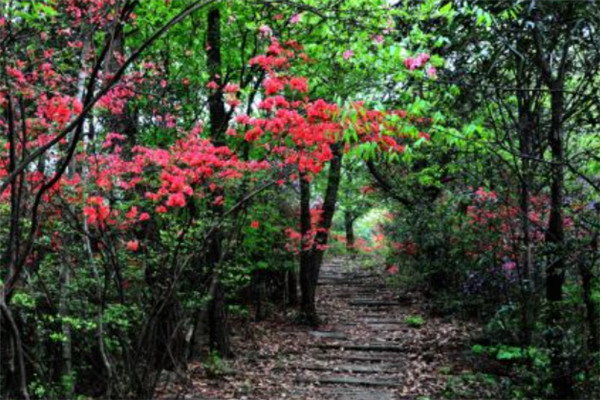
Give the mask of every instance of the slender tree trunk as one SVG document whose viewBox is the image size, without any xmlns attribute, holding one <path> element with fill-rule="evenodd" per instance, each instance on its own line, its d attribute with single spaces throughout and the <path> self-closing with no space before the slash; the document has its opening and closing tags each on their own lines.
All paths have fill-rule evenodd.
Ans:
<svg viewBox="0 0 600 400">
<path fill-rule="evenodd" d="M 288 302 L 288 306 L 296 306 L 298 303 L 298 293 L 297 288 L 298 284 L 297 273 L 294 269 L 287 270 L 287 280 Z"/>
<path fill-rule="evenodd" d="M 346 239 L 346 247 L 348 251 L 353 252 L 355 243 L 354 226 L 354 217 L 353 213 L 349 211 L 345 211 L 344 216 L 344 220 Z"/>
<path fill-rule="evenodd" d="M 14 352 L 14 357 L 17 361 L 18 375 L 19 379 L 18 386 L 18 390 L 22 398 L 28 400 L 29 396 L 27 386 L 27 378 L 21 338 L 18 328 L 11 311 L 5 301 L 5 294 L 3 290 L 0 296 L 0 323 L 4 321 L 8 322 L 9 330 L 11 333 Z"/>
<path fill-rule="evenodd" d="M 310 183 L 303 174 L 300 174 L 299 180 L 300 188 L 300 228 L 301 238 L 300 261 L 300 277 L 301 299 L 301 317 L 307 324 L 318 325 L 318 318 L 315 305 L 315 289 L 312 283 L 312 277 L 314 268 L 313 264 L 312 249 L 309 236 L 311 231 L 310 198 L 311 196 Z"/>
<path fill-rule="evenodd" d="M 225 293 L 225 289 L 221 281 L 219 266 L 222 260 L 221 233 L 220 229 L 215 229 L 209 240 L 207 263 L 213 275 L 212 296 L 209 305 L 209 341 L 211 350 L 216 351 L 223 357 L 230 357 L 232 354 L 230 346 L 228 320 Z M 209 107 L 210 129 L 211 138 L 216 145 L 221 145 L 228 118 L 225 109 L 221 84 L 221 72 L 222 68 L 221 53 L 221 35 L 220 24 L 221 20 L 219 7 L 210 10 L 208 14 L 207 35 L 207 68 L 211 78 L 220 86 L 208 99 Z M 213 211 L 215 218 L 220 218 L 223 213 L 222 206 L 213 206 Z M 221 189 L 214 192 L 215 197 L 225 195 Z"/>
<path fill-rule="evenodd" d="M 228 320 L 228 316 L 226 309 L 225 291 L 221 281 L 216 275 L 213 279 L 213 283 L 211 293 L 211 300 L 208 313 L 209 325 L 209 341 L 210 349 L 218 352 L 221 357 L 227 358 L 231 356 L 231 348 L 229 339 Z"/>
<path fill-rule="evenodd" d="M 60 277 L 59 314 L 61 321 L 61 328 L 63 336 L 62 347 L 62 377 L 67 379 L 72 385 L 64 391 L 65 398 L 70 399 L 73 395 L 73 390 L 74 386 L 72 380 L 72 342 L 71 327 L 70 323 L 65 320 L 68 315 L 68 308 L 69 298 L 68 293 L 70 281 L 70 268 L 65 259 L 61 268 Z"/>
<path fill-rule="evenodd" d="M 303 243 L 301 254 L 301 267 L 300 276 L 302 296 L 301 312 L 303 321 L 311 325 L 319 325 L 315 302 L 317 283 L 325 249 L 327 245 L 330 229 L 337 201 L 337 196 L 341 177 L 342 157 L 340 145 L 336 144 L 332 148 L 334 156 L 330 163 L 328 180 L 320 222 L 311 247 L 307 249 Z M 310 216 L 310 185 L 302 176 L 300 180 L 301 196 L 301 231 L 303 239 L 310 230 L 311 225 Z"/>
<path fill-rule="evenodd" d="M 22 173 L 11 182 L 10 201 L 10 225 L 8 242 L 7 267 L 7 276 L 4 281 L 4 285 L 0 287 L 0 324 L 6 321 L 8 322 L 11 343 L 14 350 L 10 362 L 13 366 L 16 358 L 16 370 L 11 370 L 18 379 L 16 385 L 21 396 L 28 399 L 27 378 L 23 352 L 23 346 L 18 326 L 9 307 L 11 293 L 14 287 L 9 284 L 7 288 L 7 282 L 15 281 L 20 273 L 18 266 L 20 262 L 19 250 L 21 245 L 21 231 L 20 227 L 21 209 L 21 193 L 23 182 Z M 8 125 L 8 133 L 10 146 L 9 153 L 9 172 L 13 171 L 18 161 L 17 145 L 19 138 L 16 123 L 15 107 L 11 93 L 8 94 L 8 103 L 6 109 Z"/>
<path fill-rule="evenodd" d="M 211 80 L 218 84 L 219 87 L 210 95 L 208 101 L 209 105 L 210 133 L 212 140 L 217 144 L 223 144 L 223 134 L 226 129 L 228 119 L 225 108 L 223 93 L 221 86 L 222 82 L 221 35 L 220 24 L 221 20 L 219 8 L 213 8 L 208 15 L 207 38 L 207 67 Z"/>
<path fill-rule="evenodd" d="M 562 123 L 564 110 L 563 83 L 554 81 L 551 86 L 552 92 L 551 106 L 552 112 L 551 125 L 548 138 L 552 157 L 551 174 L 551 188 L 550 215 L 545 240 L 554 257 L 549 260 L 546 270 L 546 297 L 549 309 L 547 315 L 548 332 L 546 339 L 551 352 L 550 361 L 553 374 L 552 381 L 555 397 L 562 399 L 570 399 L 574 396 L 570 373 L 567 368 L 563 342 L 564 338 L 562 307 L 563 289 L 566 269 L 565 250 L 565 237 L 563 213 L 564 191 L 564 149 L 562 129 Z"/>
<path fill-rule="evenodd" d="M 265 274 L 260 270 L 255 270 L 253 276 L 253 281 L 255 300 L 254 298 L 255 308 L 255 321 L 261 321 L 266 318 L 266 289 Z"/>
<path fill-rule="evenodd" d="M 323 206 L 323 210 L 319 227 L 317 231 L 313 247 L 313 254 L 315 266 L 313 277 L 313 283 L 316 287 L 318 280 L 320 268 L 329 237 L 329 231 L 331 227 L 337 202 L 337 197 L 341 178 L 342 162 L 342 154 L 340 144 L 336 144 L 332 146 L 333 157 L 330 162 L 328 180 Z"/>
<path fill-rule="evenodd" d="M 523 250 L 520 263 L 521 269 L 521 287 L 522 299 L 521 322 L 521 343 L 526 346 L 531 343 L 533 330 L 533 326 L 535 315 L 533 304 L 533 297 L 534 289 L 532 271 L 533 267 L 532 262 L 532 247 L 530 233 L 530 222 L 529 218 L 530 208 L 530 193 L 533 180 L 531 170 L 531 162 L 529 158 L 532 154 L 532 137 L 533 127 L 531 122 L 529 94 L 525 93 L 517 95 L 521 97 L 519 104 L 519 143 L 521 158 L 521 168 L 522 172 L 519 199 L 521 218 L 521 227 L 523 235 L 522 240 Z"/>
<path fill-rule="evenodd" d="M 547 137 L 551 155 L 550 176 L 550 214 L 545 239 L 549 253 L 546 270 L 546 297 L 548 310 L 546 314 L 546 340 L 550 353 L 550 366 L 552 373 L 551 383 L 554 397 L 560 399 L 572 399 L 574 395 L 571 372 L 564 351 L 564 337 L 562 308 L 563 288 L 567 264 L 565 255 L 566 247 L 563 210 L 565 183 L 564 168 L 565 162 L 563 128 L 565 109 L 565 84 L 575 23 L 573 17 L 574 4 L 566 3 L 565 9 L 561 12 L 560 19 L 564 21 L 564 40 L 557 63 L 550 62 L 552 50 L 546 51 L 544 38 L 539 26 L 544 23 L 538 7 L 532 8 L 533 27 L 532 32 L 534 44 L 536 48 L 534 58 L 542 80 L 550 92 L 551 119 Z"/>
</svg>

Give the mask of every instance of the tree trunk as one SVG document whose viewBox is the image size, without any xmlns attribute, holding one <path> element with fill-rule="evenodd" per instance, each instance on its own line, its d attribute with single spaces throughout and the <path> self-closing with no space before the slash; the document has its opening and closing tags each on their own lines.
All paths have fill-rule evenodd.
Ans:
<svg viewBox="0 0 600 400">
<path fill-rule="evenodd" d="M 13 359 L 16 359 L 16 369 L 18 369 L 18 374 L 15 370 L 14 376 L 18 376 L 18 382 L 16 385 L 20 394 L 21 398 L 28 400 L 30 398 L 27 387 L 27 376 L 25 366 L 23 347 L 19 330 L 12 314 L 8 306 L 5 301 L 5 294 L 3 291 L 0 295 L 0 323 L 8 322 L 10 334 L 9 341 L 11 339 L 14 351 Z M 12 360 L 8 362 L 14 362 Z"/>
<path fill-rule="evenodd" d="M 311 228 L 310 201 L 311 194 L 310 191 L 310 182 L 307 181 L 305 175 L 301 173 L 299 178 L 300 190 L 300 228 L 301 238 L 300 261 L 301 314 L 301 318 L 305 323 L 313 325 L 318 325 L 318 318 L 315 305 L 315 288 L 312 283 L 313 281 L 312 276 L 314 272 L 313 258 L 309 239 Z"/>
<path fill-rule="evenodd" d="M 221 70 L 222 72 L 221 47 L 220 14 L 219 8 L 213 8 L 208 15 L 207 38 L 207 67 L 211 80 L 218 84 L 218 88 L 210 95 L 208 101 L 209 105 L 210 133 L 213 142 L 218 145 L 222 144 L 222 136 L 226 128 L 228 118 L 225 109 L 222 87 Z"/>
<path fill-rule="evenodd" d="M 223 357 L 228 357 L 232 354 L 230 346 L 225 290 L 222 284 L 218 269 L 221 262 L 221 233 L 219 229 L 214 229 L 209 241 L 207 260 L 207 264 L 213 275 L 212 294 L 208 312 L 209 316 L 209 341 L 211 350 L 216 351 Z M 226 127 L 227 121 L 221 85 L 221 50 L 220 12 L 218 8 L 214 8 L 208 12 L 207 37 L 207 68 L 211 78 L 220 86 L 208 99 L 209 107 L 210 133 L 213 143 L 218 146 L 222 144 L 222 134 Z M 214 218 L 220 218 L 223 213 L 222 206 L 213 206 Z M 214 197 L 223 196 L 223 190 L 215 190 Z"/>
<path fill-rule="evenodd" d="M 521 310 L 521 343 L 526 346 L 531 344 L 535 314 L 533 303 L 533 298 L 534 288 L 532 271 L 533 267 L 532 262 L 532 247 L 530 233 L 530 223 L 529 216 L 531 203 L 530 194 L 533 180 L 531 169 L 532 143 L 532 136 L 533 128 L 531 112 L 531 98 L 527 92 L 516 94 L 519 98 L 519 124 L 518 128 L 519 132 L 519 149 L 521 156 L 521 168 L 522 172 L 519 199 L 521 218 L 521 222 L 523 251 L 519 264 L 521 268 L 521 274 L 520 278 L 522 299 Z"/>
<path fill-rule="evenodd" d="M 287 270 L 287 279 L 288 301 L 288 305 L 292 306 L 296 306 L 298 303 L 298 295 L 297 288 L 298 284 L 297 273 L 294 269 Z"/>
<path fill-rule="evenodd" d="M 341 178 L 342 162 L 342 154 L 340 144 L 336 144 L 332 146 L 333 157 L 330 163 L 328 181 L 323 206 L 323 210 L 319 227 L 317 231 L 312 250 L 315 266 L 315 270 L 313 276 L 313 283 L 316 287 L 318 280 L 320 267 L 322 263 L 323 256 L 328 242 L 329 234 L 333 219 L 337 202 L 338 191 Z"/>
<path fill-rule="evenodd" d="M 353 213 L 349 211 L 345 211 L 344 215 L 344 219 L 346 239 L 346 247 L 348 251 L 353 252 L 355 243 L 354 226 L 354 217 Z"/>
<path fill-rule="evenodd" d="M 232 356 L 229 338 L 228 321 L 228 316 L 226 311 L 225 290 L 219 278 L 215 276 L 213 279 L 211 294 L 211 300 L 208 314 L 209 322 L 209 345 L 211 350 L 217 352 L 222 357 L 227 358 Z"/>
<path fill-rule="evenodd" d="M 333 158 L 330 163 L 328 180 L 320 222 L 311 247 L 307 249 L 304 244 L 305 235 L 310 232 L 310 184 L 301 175 L 300 182 L 301 194 L 300 198 L 301 216 L 301 230 L 303 241 L 301 252 L 301 264 L 300 279 L 302 295 L 301 316 L 304 322 L 310 325 L 319 325 L 315 302 L 317 283 L 325 249 L 327 245 L 330 229 L 337 201 L 337 197 L 341 175 L 342 156 L 340 144 L 332 145 Z"/>
<path fill-rule="evenodd" d="M 253 276 L 254 295 L 255 311 L 255 321 L 261 321 L 265 319 L 267 315 L 266 312 L 266 278 L 264 273 L 260 270 L 255 270 Z"/>
<path fill-rule="evenodd" d="M 565 238 L 563 212 L 564 188 L 564 148 L 562 130 L 564 103 L 563 93 L 564 85 L 561 80 L 551 84 L 552 94 L 551 104 L 552 114 L 551 125 L 548 139 L 550 147 L 552 160 L 551 171 L 551 190 L 550 215 L 545 240 L 555 258 L 549 260 L 546 270 L 546 297 L 549 309 L 547 315 L 548 332 L 546 338 L 551 354 L 550 359 L 552 371 L 552 384 L 556 398 L 565 399 L 574 398 L 573 389 L 570 374 L 566 365 L 566 359 L 563 346 L 564 334 L 562 323 L 563 318 L 562 311 L 563 286 L 565 278 L 566 265 L 565 254 Z"/>
<path fill-rule="evenodd" d="M 533 7 L 532 14 L 534 25 L 532 30 L 533 38 L 536 49 L 534 59 L 540 72 L 540 77 L 550 92 L 551 119 L 547 137 L 551 155 L 550 174 L 550 213 L 545 239 L 549 253 L 546 270 L 546 297 L 548 310 L 546 314 L 546 340 L 550 353 L 551 382 L 554 398 L 570 399 L 574 396 L 571 371 L 569 370 L 564 352 L 564 337 L 562 307 L 563 288 L 566 269 L 566 247 L 563 210 L 565 183 L 564 168 L 565 163 L 563 129 L 565 110 L 565 85 L 571 41 L 575 24 L 572 17 L 574 8 L 572 4 L 567 3 L 566 8 L 559 17 L 565 22 L 565 35 L 559 61 L 555 63 L 551 62 L 553 49 L 546 49 L 544 38 L 539 26 L 543 23 L 539 7 Z"/>
<path fill-rule="evenodd" d="M 9 360 L 10 377 L 15 379 L 15 390 L 18 390 L 23 398 L 29 398 L 27 387 L 27 377 L 24 360 L 22 343 L 19 330 L 9 306 L 13 284 L 6 285 L 17 278 L 20 274 L 18 266 L 20 261 L 19 250 L 21 239 L 21 231 L 19 221 L 21 217 L 21 188 L 23 181 L 23 175 L 19 175 L 11 182 L 10 201 L 10 224 L 6 258 L 7 263 L 6 267 L 7 275 L 4 279 L 4 286 L 0 287 L 0 327 L 6 320 L 8 324 L 10 337 L 5 341 L 11 343 L 13 351 Z M 6 111 L 6 118 L 8 122 L 8 133 L 10 146 L 9 155 L 9 172 L 14 170 L 17 163 L 18 155 L 16 149 L 19 138 L 15 124 L 16 120 L 12 94 L 9 93 Z M 11 378 L 9 386 L 13 383 Z"/>
<path fill-rule="evenodd" d="M 74 386 L 72 380 L 73 376 L 72 365 L 72 342 L 71 327 L 70 323 L 65 320 L 68 316 L 68 309 L 69 299 L 68 293 L 70 281 L 70 268 L 65 258 L 60 274 L 59 311 L 60 320 L 63 339 L 61 343 L 62 349 L 62 378 L 70 382 L 70 386 L 66 388 L 64 394 L 67 399 L 72 398 Z"/>
</svg>

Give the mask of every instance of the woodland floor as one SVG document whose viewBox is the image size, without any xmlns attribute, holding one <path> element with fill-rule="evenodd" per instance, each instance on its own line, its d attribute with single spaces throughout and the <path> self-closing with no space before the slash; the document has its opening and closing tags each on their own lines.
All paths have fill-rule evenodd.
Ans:
<svg viewBox="0 0 600 400">
<path fill-rule="evenodd" d="M 361 268 L 347 258 L 335 258 L 322 267 L 318 291 L 318 307 L 323 323 L 317 330 L 295 324 L 289 315 L 272 315 L 268 321 L 253 323 L 238 327 L 232 340 L 237 356 L 231 363 L 231 374 L 215 379 L 208 379 L 203 362 L 192 363 L 189 367 L 190 380 L 184 385 L 169 385 L 158 392 L 158 398 L 222 400 L 226 399 L 255 400 L 287 399 L 368 400 L 414 399 L 425 398 L 435 399 L 448 397 L 448 386 L 451 378 L 476 372 L 465 355 L 469 353 L 469 337 L 477 327 L 461 322 L 447 321 L 427 316 L 422 298 L 415 294 L 407 294 L 400 297 L 386 285 L 385 276 Z M 476 384 L 466 390 L 470 397 L 494 397 Z M 419 327 L 411 327 L 405 319 L 410 316 L 423 316 L 425 323 Z M 455 393 L 451 398 L 466 398 Z M 176 387 L 179 395 L 173 394 Z"/>
</svg>

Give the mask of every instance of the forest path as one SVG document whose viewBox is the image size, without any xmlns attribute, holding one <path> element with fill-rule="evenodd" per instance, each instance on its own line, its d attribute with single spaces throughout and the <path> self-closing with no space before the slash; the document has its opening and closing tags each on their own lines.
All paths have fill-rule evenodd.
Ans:
<svg viewBox="0 0 600 400">
<path fill-rule="evenodd" d="M 364 269 L 348 258 L 336 258 L 323 265 L 319 281 L 317 307 L 324 324 L 316 330 L 292 323 L 289 315 L 251 324 L 237 330 L 233 343 L 238 356 L 232 363 L 235 374 L 217 379 L 207 379 L 205 370 L 201 363 L 190 365 L 192 378 L 186 394 L 178 398 L 222 400 L 226 399 L 261 400 L 290 399 L 367 400 L 417 399 L 421 396 L 439 398 L 448 381 L 447 372 L 462 368 L 456 363 L 466 348 L 466 339 L 470 328 L 466 325 L 443 321 L 425 316 L 422 301 L 410 296 L 401 299 L 385 284 L 385 275 Z M 410 326 L 409 318 L 422 315 L 423 326 Z"/>
</svg>

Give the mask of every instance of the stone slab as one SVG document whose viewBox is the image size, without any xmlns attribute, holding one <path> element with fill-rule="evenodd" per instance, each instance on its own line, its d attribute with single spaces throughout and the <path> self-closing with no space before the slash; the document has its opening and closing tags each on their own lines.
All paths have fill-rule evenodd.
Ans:
<svg viewBox="0 0 600 400">
<path fill-rule="evenodd" d="M 400 382 L 394 380 L 372 379 L 360 378 L 352 376 L 338 375 L 331 376 L 307 377 L 299 377 L 295 380 L 300 383 L 319 384 L 327 385 L 327 384 L 360 386 L 375 387 L 397 387 L 401 386 Z"/>
</svg>

